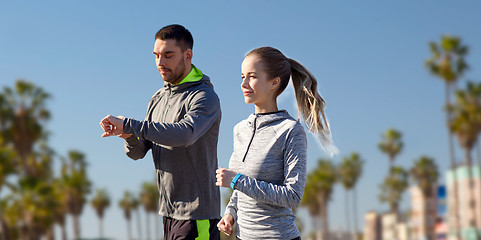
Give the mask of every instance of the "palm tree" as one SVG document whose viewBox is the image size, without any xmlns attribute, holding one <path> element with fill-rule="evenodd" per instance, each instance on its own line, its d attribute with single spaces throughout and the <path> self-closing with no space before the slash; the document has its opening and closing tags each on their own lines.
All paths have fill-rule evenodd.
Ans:
<svg viewBox="0 0 481 240">
<path fill-rule="evenodd" d="M 322 220 L 322 239 L 326 240 L 330 239 L 329 233 L 328 212 L 328 204 L 331 198 L 333 186 L 337 179 L 336 169 L 334 165 L 328 160 L 320 159 L 318 165 L 318 167 L 311 172 L 307 177 L 307 179 L 303 198 L 301 202 L 301 205 L 305 206 L 309 209 L 310 213 L 320 216 Z"/>
<path fill-rule="evenodd" d="M 54 215 L 51 210 L 56 207 L 56 202 L 52 195 L 53 188 L 51 184 L 45 181 L 39 181 L 35 182 L 30 179 L 20 179 L 19 189 L 22 190 L 14 195 L 14 201 L 18 204 L 21 216 L 21 221 L 24 225 L 24 230 L 21 231 L 27 239 L 35 240 L 38 239 L 50 230 L 54 223 Z"/>
<path fill-rule="evenodd" d="M 91 201 L 91 206 L 94 208 L 98 218 L 99 218 L 99 234 L 100 238 L 103 238 L 103 226 L 102 222 L 104 215 L 105 211 L 110 205 L 110 198 L 106 190 L 104 189 L 97 189 L 95 195 Z"/>
<path fill-rule="evenodd" d="M 4 145 L 2 136 L 0 134 L 0 194 L 4 185 L 8 185 L 12 191 L 13 186 L 9 183 L 7 181 L 8 176 L 16 173 L 16 168 L 13 160 L 15 156 L 14 152 L 8 146 Z M 7 231 L 6 230 L 7 226 L 5 222 L 3 211 L 3 205 L 0 204 L 0 227 L 2 230 L 1 235 L 1 239 L 8 239 Z"/>
<path fill-rule="evenodd" d="M 468 52 L 468 47 L 462 44 L 460 38 L 455 36 L 443 35 L 439 44 L 433 42 L 429 42 L 429 45 L 432 56 L 425 62 L 425 66 L 427 67 L 431 74 L 441 79 L 445 84 L 445 106 L 451 104 L 450 96 L 456 88 L 456 83 L 463 75 L 465 71 L 469 68 L 464 59 Z M 449 138 L 450 167 L 451 167 L 453 174 L 453 193 L 454 207 L 452 215 L 454 216 L 455 229 L 459 230 L 459 220 L 458 188 L 456 182 L 456 164 L 454 148 L 453 135 L 450 125 L 451 125 L 451 114 L 448 110 L 446 113 L 446 123 L 448 128 Z M 459 231 L 456 238 L 460 239 Z"/>
<path fill-rule="evenodd" d="M 399 213 L 399 202 L 401 201 L 402 195 L 408 186 L 408 172 L 401 167 L 392 167 L 389 174 L 381 186 L 381 193 L 379 196 L 379 200 L 382 202 L 387 202 L 390 206 L 390 211 L 397 214 Z"/>
<path fill-rule="evenodd" d="M 69 162 L 62 167 L 61 174 L 61 178 L 63 182 L 65 182 L 67 190 L 65 192 L 67 200 L 68 211 L 73 217 L 74 235 L 76 239 L 80 239 L 80 232 L 81 234 L 79 217 L 83 211 L 83 207 L 87 201 L 86 197 L 90 192 L 91 183 L 87 176 L 86 168 L 87 164 L 84 154 L 75 150 L 73 150 L 68 152 L 69 158 L 68 157 Z"/>
<path fill-rule="evenodd" d="M 31 83 L 18 79 L 13 89 L 6 86 L 0 94 L 0 131 L 2 138 L 0 148 L 11 148 L 13 153 L 12 157 L 8 157 L 7 161 L 2 162 L 1 175 L 5 176 L 7 172 L 17 173 L 18 184 L 14 186 L 7 182 L 2 182 L 6 179 L 0 176 L 2 183 L 10 187 L 11 193 L 8 200 L 1 206 L 8 208 L 4 211 L 12 211 L 8 214 L 5 212 L 0 220 L 4 229 L 3 238 L 15 237 L 23 237 L 29 239 L 38 239 L 47 233 L 47 238 L 52 237 L 51 231 L 53 227 L 53 209 L 58 205 L 54 196 L 52 165 L 53 152 L 46 145 L 45 141 L 47 133 L 43 124 L 50 118 L 50 114 L 45 105 L 50 96 L 40 88 Z M 16 215 L 14 224 L 5 225 L 5 215 L 13 216 L 16 209 Z M 23 234 L 7 236 L 7 232 L 14 234 Z M 21 229 L 14 230 L 10 228 L 18 228 L 21 225 Z M 16 171 L 12 172 L 12 166 L 14 166 Z"/>
<path fill-rule="evenodd" d="M 458 138 L 459 143 L 465 152 L 465 159 L 468 170 L 469 188 L 469 199 L 471 211 L 473 212 L 477 212 L 474 199 L 475 190 L 473 189 L 474 185 L 474 180 L 472 176 L 472 158 L 471 153 L 481 131 L 481 83 L 479 84 L 468 82 L 466 90 L 458 90 L 456 93 L 456 100 L 454 104 L 448 105 L 448 110 L 451 114 L 452 120 L 450 123 L 450 129 Z M 471 228 L 477 226 L 475 216 L 470 221 Z"/>
<path fill-rule="evenodd" d="M 42 125 L 46 121 L 50 119 L 50 114 L 45 105 L 46 101 L 51 96 L 41 88 L 29 82 L 22 80 L 18 80 L 15 85 L 14 89 L 5 86 L 1 101 L 4 106 L 1 112 L 3 118 L 2 123 L 2 134 L 6 137 L 8 142 L 12 142 L 14 147 L 20 158 L 21 162 L 20 166 L 25 166 L 28 155 L 32 152 L 33 146 L 37 141 L 45 137 L 46 133 Z"/>
<path fill-rule="evenodd" d="M 131 207 L 136 213 L 138 233 L 138 239 L 142 239 L 141 222 L 139 206 L 140 206 L 140 200 L 137 198 L 133 196 L 132 195 L 132 200 Z"/>
<path fill-rule="evenodd" d="M 155 214 L 157 213 L 159 194 L 156 185 L 149 182 L 144 182 L 142 185 L 142 189 L 140 195 L 140 200 L 143 206 L 146 213 L 147 237 L 147 239 L 151 239 L 150 236 L 150 227 L 149 214 L 153 212 Z"/>
<path fill-rule="evenodd" d="M 40 152 L 33 152 L 26 158 L 28 167 L 31 171 L 31 175 L 24 173 L 18 176 L 18 184 L 12 192 L 10 196 L 11 204 L 18 207 L 17 210 L 19 214 L 17 226 L 22 226 L 20 233 L 27 239 L 38 239 L 49 232 L 53 228 L 54 220 L 54 215 L 52 209 L 56 209 L 57 202 L 53 193 L 54 192 L 52 166 L 52 159 L 53 153 L 47 148 L 40 146 Z"/>
<path fill-rule="evenodd" d="M 439 175 L 438 169 L 435 161 L 431 158 L 425 156 L 421 156 L 416 162 L 415 160 L 414 166 L 410 170 L 410 174 L 414 182 L 416 182 L 419 187 L 426 202 L 423 208 L 425 211 L 424 216 L 429 216 L 427 211 L 428 207 L 428 199 L 432 199 L 436 188 Z M 427 219 L 424 219 L 425 229 L 427 235 L 427 239 L 435 239 L 435 228 L 429 227 Z"/>
<path fill-rule="evenodd" d="M 390 165 L 389 169 L 391 169 L 392 168 L 396 157 L 402 150 L 403 146 L 402 137 L 402 133 L 396 130 L 396 129 L 391 128 L 386 131 L 386 133 L 381 137 L 383 138 L 381 142 L 380 142 L 378 146 L 381 151 L 382 152 L 388 155 L 390 161 Z"/>
<path fill-rule="evenodd" d="M 66 185 L 62 180 L 63 179 L 55 179 L 54 182 L 54 191 L 53 195 L 54 195 L 57 202 L 57 206 L 53 210 L 55 221 L 60 227 L 61 231 L 61 238 L 62 240 L 66 240 L 68 239 L 65 225 L 66 221 L 66 216 L 68 212 L 68 208 L 67 195 L 63 193 L 68 190 L 68 189 Z"/>
<path fill-rule="evenodd" d="M 132 195 L 129 191 L 125 191 L 124 194 L 123 198 L 119 201 L 119 207 L 123 210 L 124 216 L 127 222 L 127 235 L 129 240 L 132 239 L 131 234 L 131 214 L 133 209 L 133 205 L 138 203 L 134 203 L 135 200 Z"/>
<path fill-rule="evenodd" d="M 353 204 L 355 217 L 354 218 L 355 231 L 354 232 L 353 237 L 357 236 L 358 229 L 357 224 L 357 209 L 356 205 L 357 201 L 355 191 L 355 186 L 358 180 L 362 173 L 362 168 L 363 162 L 361 159 L 359 154 L 354 152 L 348 157 L 344 157 L 343 160 L 338 169 L 339 175 L 339 179 L 346 191 L 346 197 L 345 201 L 346 207 L 346 217 L 347 227 L 351 232 L 350 225 L 349 213 L 348 196 L 348 191 L 352 190 L 354 194 Z"/>
</svg>

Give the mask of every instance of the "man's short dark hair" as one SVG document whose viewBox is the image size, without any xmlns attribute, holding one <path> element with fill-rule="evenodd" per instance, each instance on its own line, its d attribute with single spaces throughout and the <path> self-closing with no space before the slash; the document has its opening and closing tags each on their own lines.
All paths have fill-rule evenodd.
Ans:
<svg viewBox="0 0 481 240">
<path fill-rule="evenodd" d="M 186 28 L 181 25 L 176 24 L 172 24 L 164 27 L 157 32 L 155 36 L 155 40 L 159 39 L 161 40 L 174 39 L 176 40 L 176 44 L 180 47 L 182 51 L 184 51 L 188 49 L 193 49 L 193 38 L 190 32 Z"/>
</svg>

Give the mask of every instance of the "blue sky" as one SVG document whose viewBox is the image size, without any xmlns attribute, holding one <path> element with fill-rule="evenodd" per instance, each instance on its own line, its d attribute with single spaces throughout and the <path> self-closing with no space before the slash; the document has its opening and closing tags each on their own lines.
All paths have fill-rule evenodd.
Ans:
<svg viewBox="0 0 481 240">
<path fill-rule="evenodd" d="M 194 36 L 194 64 L 210 77 L 221 100 L 223 115 L 218 151 L 219 166 L 227 167 L 232 148 L 232 127 L 255 110 L 252 105 L 245 105 L 240 88 L 240 65 L 245 54 L 251 49 L 262 46 L 272 46 L 278 48 L 288 56 L 301 62 L 319 79 L 319 90 L 327 102 L 327 113 L 340 154 L 333 159 L 338 162 L 353 151 L 359 152 L 366 162 L 362 178 L 358 184 L 359 202 L 359 226 L 367 210 L 387 211 L 388 206 L 377 201 L 379 185 L 387 173 L 388 159 L 376 148 L 382 133 L 392 126 L 402 132 L 405 148 L 395 163 L 407 168 L 422 155 L 428 155 L 437 160 L 441 170 L 446 170 L 448 161 L 447 138 L 442 107 L 444 100 L 444 85 L 425 70 L 423 63 L 430 56 L 427 41 L 439 41 L 441 34 L 458 35 L 471 49 L 466 61 L 472 66 L 458 86 L 464 86 L 466 79 L 481 81 L 481 33 L 479 29 L 481 2 L 477 1 L 342 1 L 209 1 L 4 1 L 0 3 L 0 86 L 13 86 L 15 79 L 27 79 L 42 87 L 54 96 L 48 104 L 54 119 L 47 125 L 52 134 L 49 143 L 61 156 L 71 149 L 77 149 L 85 153 L 89 162 L 89 174 L 96 187 L 108 188 L 114 202 L 105 217 L 105 236 L 126 240 L 123 230 L 125 223 L 117 203 L 125 190 L 138 192 L 143 181 L 153 181 L 154 169 L 151 156 L 136 162 L 123 155 L 122 140 L 115 138 L 102 139 L 98 121 L 107 114 L 122 115 L 139 119 L 144 117 L 147 102 L 154 92 L 163 85 L 155 66 L 152 51 L 155 31 L 166 25 L 176 23 L 186 26 Z M 330 205 L 331 226 L 338 229 L 344 227 L 344 190 L 337 186 Z M 83 237 L 97 236 L 97 220 L 91 207 L 87 205 L 81 218 Z M 308 171 L 315 167 L 319 158 L 328 157 L 318 146 L 313 137 L 309 135 L 308 160 Z M 281 96 L 278 106 L 289 111 L 292 116 L 297 116 L 292 89 L 288 89 Z M 312 224 L 304 211 L 300 212 L 307 229 Z M 402 209 L 409 208 L 408 194 L 404 194 Z M 463 156 L 458 148 L 457 154 L 459 159 Z"/>
</svg>

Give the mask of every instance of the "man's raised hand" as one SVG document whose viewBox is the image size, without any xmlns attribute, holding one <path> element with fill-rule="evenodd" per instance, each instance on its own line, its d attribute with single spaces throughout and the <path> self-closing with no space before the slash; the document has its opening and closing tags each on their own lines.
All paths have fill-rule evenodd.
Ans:
<svg viewBox="0 0 481 240">
<path fill-rule="evenodd" d="M 100 136 L 105 137 L 114 136 L 118 136 L 122 138 L 127 138 L 131 136 L 131 134 L 127 134 L 123 133 L 123 120 L 126 118 L 122 116 L 115 117 L 111 115 L 109 115 L 105 117 L 99 123 L 102 128 L 105 132 Z"/>
</svg>

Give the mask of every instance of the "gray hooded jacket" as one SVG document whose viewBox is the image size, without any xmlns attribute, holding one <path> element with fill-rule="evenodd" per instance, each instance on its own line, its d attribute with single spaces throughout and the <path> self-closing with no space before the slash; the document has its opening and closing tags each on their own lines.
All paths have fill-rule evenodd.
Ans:
<svg viewBox="0 0 481 240">
<path fill-rule="evenodd" d="M 168 83 L 154 94 L 149 103 L 146 118 L 142 121 L 129 118 L 124 120 L 124 133 L 133 134 L 130 138 L 126 139 L 124 148 L 127 155 L 134 160 L 143 158 L 148 150 L 151 149 L 157 174 L 157 183 L 160 195 L 160 215 L 183 220 L 220 219 L 220 194 L 219 189 L 215 184 L 216 180 L 215 173 L 218 166 L 217 157 L 217 148 L 219 128 L 221 117 L 220 102 L 208 77 L 204 74 L 201 80 L 194 82 L 189 82 L 178 85 L 172 85 Z"/>
<path fill-rule="evenodd" d="M 306 177 L 306 158 L 307 144 L 306 135 L 302 126 L 285 111 L 280 111 L 275 113 L 261 114 L 253 114 L 239 123 L 234 128 L 234 147 L 229 166 L 231 170 L 243 174 L 236 183 L 235 188 L 225 213 L 231 213 L 237 223 L 237 237 L 243 240 L 256 239 L 291 239 L 301 236 L 295 222 L 295 216 L 292 210 L 300 204 L 303 194 Z"/>
</svg>

